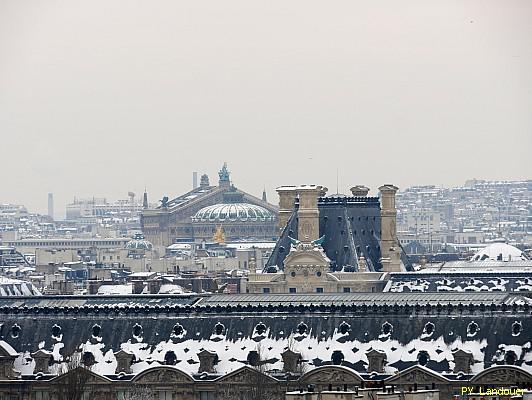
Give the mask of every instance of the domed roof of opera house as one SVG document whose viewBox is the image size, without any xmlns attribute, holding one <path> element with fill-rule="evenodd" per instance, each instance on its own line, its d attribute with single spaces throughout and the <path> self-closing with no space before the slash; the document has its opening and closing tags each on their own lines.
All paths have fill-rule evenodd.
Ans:
<svg viewBox="0 0 532 400">
<path fill-rule="evenodd" d="M 205 207 L 199 210 L 192 218 L 192 222 L 213 222 L 217 223 L 228 222 L 261 222 L 274 221 L 274 215 L 268 210 L 260 206 L 247 203 L 239 203 L 229 203 L 217 204 Z"/>
<path fill-rule="evenodd" d="M 139 233 L 137 234 L 135 234 L 135 235 L 131 241 L 127 242 L 125 248 L 129 250 L 142 250 L 151 251 L 153 247 L 152 243 L 145 239 L 143 235 Z"/>
<path fill-rule="evenodd" d="M 497 241 L 490 244 L 484 248 L 480 250 L 472 257 L 471 261 L 482 261 L 486 260 L 499 261 L 526 260 L 528 259 L 521 250 L 502 241 Z"/>
</svg>

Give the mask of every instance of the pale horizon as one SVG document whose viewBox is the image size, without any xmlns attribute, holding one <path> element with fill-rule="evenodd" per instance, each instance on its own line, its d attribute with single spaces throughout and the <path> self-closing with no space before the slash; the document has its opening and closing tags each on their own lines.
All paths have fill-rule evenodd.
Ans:
<svg viewBox="0 0 532 400">
<path fill-rule="evenodd" d="M 0 3 L 0 123 L 3 169 L 0 203 L 25 204 L 30 211 L 46 213 L 48 192 L 54 193 L 55 215 L 61 219 L 66 204 L 76 197 L 105 197 L 110 200 L 125 198 L 130 190 L 140 197 L 146 186 L 151 202 L 185 193 L 192 188 L 192 171 L 208 174 L 212 185 L 218 182 L 217 170 L 227 161 L 235 186 L 259 197 L 266 187 L 269 202 L 277 204 L 276 186 L 314 183 L 326 186 L 335 194 L 338 170 L 340 192 L 348 193 L 351 186 L 364 183 L 374 194 L 381 184 L 392 183 L 403 189 L 412 185 L 461 186 L 467 179 L 504 180 L 532 179 L 532 2 L 524 0 L 496 1 L 340 1 L 327 4 L 315 1 L 273 2 L 242 1 L 213 2 L 31 1 L 5 1 Z"/>
</svg>

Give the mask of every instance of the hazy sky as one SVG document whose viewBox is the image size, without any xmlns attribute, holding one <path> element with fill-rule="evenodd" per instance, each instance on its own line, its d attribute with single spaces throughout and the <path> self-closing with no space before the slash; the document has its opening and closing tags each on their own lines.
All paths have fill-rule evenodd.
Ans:
<svg viewBox="0 0 532 400">
<path fill-rule="evenodd" d="M 82 1 L 39 1 L 0 0 L 0 143 L 1 167 L 0 202 L 22 203 L 37 211 L 45 212 L 48 192 L 55 193 L 57 214 L 64 215 L 64 204 L 75 196 L 105 196 L 110 199 L 125 198 L 129 190 L 140 194 L 146 185 L 151 200 L 180 194 L 192 186 L 192 171 L 206 172 L 215 183 L 219 167 L 227 160 L 235 185 L 259 196 L 265 186 L 272 202 L 277 202 L 273 189 L 281 184 L 322 183 L 336 193 L 336 170 L 343 193 L 354 184 L 365 184 L 374 189 L 384 182 L 403 187 L 416 184 L 459 185 L 469 178 L 502 179 L 532 178 L 532 0 L 424 0 L 318 1 L 306 0 Z"/>
</svg>

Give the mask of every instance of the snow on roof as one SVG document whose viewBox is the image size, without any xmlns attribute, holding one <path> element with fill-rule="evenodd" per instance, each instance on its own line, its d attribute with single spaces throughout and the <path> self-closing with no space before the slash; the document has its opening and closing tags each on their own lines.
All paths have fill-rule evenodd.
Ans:
<svg viewBox="0 0 532 400">
<path fill-rule="evenodd" d="M 526 260 L 528 259 L 523 252 L 519 249 L 506 243 L 500 242 L 494 242 L 480 250 L 472 257 L 471 261 L 482 261 L 486 260 L 499 261 Z"/>
<path fill-rule="evenodd" d="M 33 284 L 33 283 L 21 280 L 9 278 L 0 275 L 0 297 L 7 296 L 40 296 L 41 294 L 37 288 Z"/>
<path fill-rule="evenodd" d="M 192 246 L 191 244 L 183 243 L 175 243 L 167 247 L 168 250 L 189 250 L 193 247 Z"/>
<path fill-rule="evenodd" d="M 132 285 L 130 282 L 129 284 L 119 285 L 101 285 L 98 290 L 97 294 L 100 295 L 123 295 L 132 294 L 133 292 Z"/>
<path fill-rule="evenodd" d="M 4 350 L 9 356 L 15 357 L 19 356 L 19 353 L 15 351 L 15 349 L 10 345 L 6 342 L 2 340 L 0 340 L 0 348 Z"/>
<path fill-rule="evenodd" d="M 173 284 L 162 284 L 160 288 L 158 293 L 161 294 L 181 294 L 185 292 L 183 288 L 181 286 Z"/>
<path fill-rule="evenodd" d="M 530 299 L 520 295 L 505 293 L 355 293 L 339 294 L 280 295 L 214 295 L 199 304 L 197 296 L 180 303 L 181 296 L 130 296 L 119 298 L 53 296 L 37 299 L 2 299 L 3 304 L 19 307 L 71 307 L 79 305 L 125 307 L 148 306 L 147 315 L 127 314 L 118 318 L 111 314 L 87 315 L 79 313 L 75 319 L 65 313 L 56 313 L 53 318 L 37 316 L 40 330 L 32 330 L 35 323 L 31 314 L 20 313 L 16 321 L 22 327 L 19 340 L 7 335 L 6 340 L 12 343 L 28 343 L 27 350 L 32 352 L 40 348 L 53 352 L 55 362 L 71 355 L 74 348 L 93 353 L 96 363 L 92 370 L 99 374 L 114 374 L 116 366 L 115 353 L 121 349 L 134 355 L 133 374 L 155 366 L 164 365 L 167 352 L 174 351 L 176 362 L 174 367 L 191 375 L 198 373 L 199 359 L 197 354 L 204 350 L 215 351 L 220 361 L 216 366 L 216 373 L 223 375 L 233 372 L 246 365 L 250 351 L 260 349 L 271 370 L 281 370 L 283 366 L 281 354 L 288 348 L 301 354 L 308 369 L 331 364 L 334 352 L 342 352 L 349 367 L 357 371 L 365 371 L 368 361 L 366 353 L 373 350 L 386 352 L 387 358 L 385 373 L 393 374 L 419 362 L 419 354 L 425 351 L 428 361 L 427 367 L 432 370 L 445 373 L 452 371 L 454 364 L 453 349 L 463 348 L 471 352 L 475 362 L 472 368 L 472 373 L 479 373 L 497 357 L 499 348 L 503 358 L 505 351 L 512 351 L 529 362 L 532 354 L 518 352 L 517 346 L 523 347 L 528 342 L 526 313 L 519 316 L 506 314 L 494 317 L 491 312 L 460 313 L 439 315 L 424 313 L 372 313 L 367 317 L 358 317 L 352 314 L 314 312 L 300 313 L 262 310 L 234 311 L 234 306 L 281 303 L 294 306 L 307 303 L 337 305 L 346 304 L 369 305 L 383 303 L 388 305 L 415 304 L 491 304 L 512 306 L 512 300 L 525 301 Z M 197 312 L 161 315 L 161 308 L 177 304 L 198 304 Z M 49 336 L 55 323 L 65 332 L 80 328 L 79 335 Z M 33 373 L 34 363 L 30 362 L 16 366 L 25 374 Z M 225 312 L 212 307 L 229 306 Z M 19 360 L 29 357 L 27 352 L 19 356 Z M 523 364 L 523 369 L 532 370 L 530 364 Z M 516 335 L 515 323 L 521 327 Z M 98 325 L 96 337 L 92 328 Z M 202 306 L 210 306 L 208 311 L 204 310 Z"/>
<path fill-rule="evenodd" d="M 136 272 L 129 275 L 132 278 L 148 278 L 154 275 L 156 275 L 156 272 Z"/>
<path fill-rule="evenodd" d="M 276 242 L 230 242 L 232 243 L 227 243 L 227 246 L 232 248 L 236 248 L 237 250 L 241 250 L 253 248 L 253 247 L 261 249 L 272 249 L 276 246 Z"/>
</svg>

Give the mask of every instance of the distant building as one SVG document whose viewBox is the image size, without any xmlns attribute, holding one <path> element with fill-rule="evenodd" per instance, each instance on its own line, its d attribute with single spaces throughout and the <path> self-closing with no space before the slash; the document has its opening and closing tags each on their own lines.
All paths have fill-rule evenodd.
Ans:
<svg viewBox="0 0 532 400">
<path fill-rule="evenodd" d="M 48 239 L 33 238 L 29 239 L 25 239 L 7 240 L 2 243 L 6 246 L 14 247 L 21 252 L 30 252 L 35 253 L 36 249 L 55 249 L 60 250 L 71 249 L 78 250 L 94 248 L 123 248 L 130 239 L 131 238 L 54 238 Z"/>
<path fill-rule="evenodd" d="M 407 257 L 397 239 L 396 232 L 395 185 L 380 186 L 381 200 L 375 197 L 366 197 L 369 189 L 359 186 L 352 188 L 353 197 L 341 196 L 325 197 L 326 187 L 311 185 L 297 186 L 285 186 L 277 189 L 280 197 L 280 221 L 281 236 L 262 273 L 250 273 L 248 287 L 249 293 L 327 293 L 350 292 L 382 292 L 386 283 L 385 278 L 387 272 L 397 272 L 411 268 Z"/>
<path fill-rule="evenodd" d="M 85 218 L 89 218 L 109 216 L 122 216 L 124 215 L 137 216 L 143 206 L 134 200 L 135 196 L 130 196 L 129 198 L 110 203 L 104 198 L 75 199 L 73 203 L 67 204 L 66 209 L 66 220 L 77 220 Z"/>
<path fill-rule="evenodd" d="M 37 288 L 30 282 L 25 281 L 17 279 L 13 279 L 0 276 L 0 297 L 17 296 L 40 296 L 41 294 Z"/>
<path fill-rule="evenodd" d="M 218 186 L 211 186 L 207 174 L 201 177 L 199 186 L 191 191 L 171 200 L 166 197 L 161 200 L 161 204 L 156 208 L 142 210 L 141 219 L 141 226 L 146 239 L 150 241 L 159 252 L 164 252 L 165 248 L 174 243 L 183 240 L 194 241 L 211 240 L 218 229 L 222 227 L 226 241 L 257 239 L 262 240 L 272 240 L 278 236 L 277 223 L 278 211 L 277 207 L 239 189 L 230 183 L 230 172 L 225 164 L 218 173 L 219 177 Z"/>
</svg>

